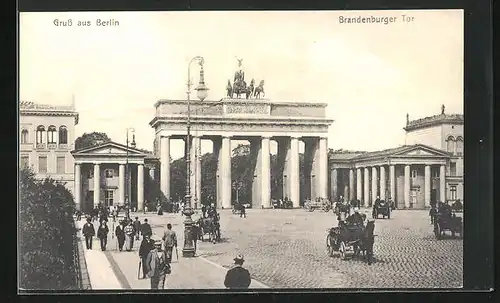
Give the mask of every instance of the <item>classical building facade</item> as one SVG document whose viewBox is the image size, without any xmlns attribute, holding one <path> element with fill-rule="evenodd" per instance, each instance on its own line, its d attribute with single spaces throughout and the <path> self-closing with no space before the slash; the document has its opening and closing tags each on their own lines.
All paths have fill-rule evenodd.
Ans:
<svg viewBox="0 0 500 303">
<path fill-rule="evenodd" d="M 73 193 L 74 188 L 74 160 L 70 151 L 74 149 L 75 133 L 75 125 L 77 125 L 79 116 L 75 110 L 74 105 L 68 106 L 56 106 L 39 104 L 32 102 L 22 101 L 20 104 L 20 115 L 19 142 L 20 152 L 19 167 L 23 167 L 27 166 L 32 167 L 38 179 L 42 179 L 49 177 L 61 182 L 65 183 L 67 188 Z"/>
<path fill-rule="evenodd" d="M 330 154 L 330 199 L 337 200 L 342 194 L 347 200 L 358 199 L 366 206 L 371 206 L 377 197 L 384 200 L 392 199 L 399 209 L 416 209 L 429 207 L 432 201 L 450 201 L 463 200 L 463 115 L 451 115 L 445 114 L 443 105 L 442 114 L 411 121 L 407 118 L 407 125 L 403 128 L 406 132 L 406 145 L 395 148 L 373 152 L 334 152 Z"/>
<path fill-rule="evenodd" d="M 267 99 L 241 99 L 225 98 L 218 101 L 191 101 L 191 164 L 190 183 L 192 191 L 192 205 L 196 205 L 201 194 L 201 165 L 200 148 L 201 140 L 211 140 L 213 144 L 213 153 L 219 158 L 216 173 L 217 187 L 216 206 L 229 209 L 233 203 L 232 190 L 231 161 L 231 140 L 246 140 L 250 141 L 251 159 L 249 164 L 255 173 L 252 188 L 252 207 L 267 208 L 271 207 L 270 141 L 275 140 L 278 145 L 278 158 L 282 164 L 283 196 L 290 199 L 295 207 L 299 207 L 300 199 L 300 190 L 305 190 L 308 197 L 328 197 L 328 152 L 327 141 L 328 127 L 333 121 L 326 118 L 326 103 L 273 102 Z M 174 139 L 187 140 L 187 100 L 161 100 L 156 103 L 156 115 L 150 123 L 156 133 L 154 153 L 160 160 L 160 188 L 164 196 L 170 197 L 170 141 Z M 305 173 L 308 184 L 306 188 L 300 189 L 299 170 L 299 140 L 305 143 Z"/>
<path fill-rule="evenodd" d="M 142 210 L 146 199 L 151 199 L 158 176 L 157 171 L 158 164 L 156 158 L 147 151 L 136 149 L 134 144 L 127 146 L 113 142 L 107 142 L 100 145 L 72 151 L 75 165 L 74 182 L 74 196 L 76 205 L 81 209 L 89 210 L 101 203 L 106 206 L 117 205 L 124 206 L 128 201 L 130 206 Z"/>
</svg>

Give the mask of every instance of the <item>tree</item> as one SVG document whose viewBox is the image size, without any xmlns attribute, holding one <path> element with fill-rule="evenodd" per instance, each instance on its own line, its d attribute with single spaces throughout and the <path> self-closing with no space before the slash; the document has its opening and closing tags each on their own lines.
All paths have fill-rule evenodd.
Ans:
<svg viewBox="0 0 500 303">
<path fill-rule="evenodd" d="M 29 167 L 20 171 L 20 205 L 19 224 L 20 236 L 19 240 L 20 248 L 19 252 L 20 268 L 20 286 L 24 289 L 53 289 L 58 290 L 76 288 L 76 273 L 73 261 L 74 248 L 73 243 L 76 232 L 73 221 L 73 215 L 75 208 L 72 194 L 67 190 L 63 184 L 48 178 L 43 181 L 38 181 L 34 179 L 35 174 Z"/>
<path fill-rule="evenodd" d="M 75 149 L 77 150 L 86 148 L 103 144 L 103 143 L 111 141 L 111 140 L 107 135 L 106 133 L 100 132 L 93 132 L 91 133 L 85 133 L 81 136 L 76 139 L 75 142 Z"/>
</svg>

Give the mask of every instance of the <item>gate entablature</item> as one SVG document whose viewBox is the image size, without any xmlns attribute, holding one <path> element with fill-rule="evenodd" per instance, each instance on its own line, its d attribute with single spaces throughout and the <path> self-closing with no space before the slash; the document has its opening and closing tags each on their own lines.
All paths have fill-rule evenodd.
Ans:
<svg viewBox="0 0 500 303">
<path fill-rule="evenodd" d="M 269 135 L 275 136 L 284 132 L 296 132 L 311 136 L 327 134 L 329 125 L 334 121 L 326 117 L 326 103 L 293 102 L 278 102 L 267 99 L 236 99 L 224 98 L 219 101 L 191 101 L 190 119 L 192 127 L 202 132 L 207 131 L 206 135 L 212 135 L 212 132 L 220 132 L 237 130 L 252 133 L 263 132 Z M 150 125 L 158 131 L 173 131 L 177 134 L 182 134 L 186 131 L 187 115 L 187 100 L 160 100 L 155 104 L 156 114 Z"/>
</svg>

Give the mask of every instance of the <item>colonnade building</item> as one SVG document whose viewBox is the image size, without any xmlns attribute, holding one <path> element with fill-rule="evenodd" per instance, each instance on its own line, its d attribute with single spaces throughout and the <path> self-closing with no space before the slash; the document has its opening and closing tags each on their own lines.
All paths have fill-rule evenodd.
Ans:
<svg viewBox="0 0 500 303">
<path fill-rule="evenodd" d="M 431 202 L 441 201 L 452 202 L 459 200 L 463 202 L 463 168 L 464 146 L 463 128 L 464 118 L 462 114 L 445 114 L 443 105 L 441 114 L 410 121 L 409 115 L 404 129 L 406 133 L 406 144 L 395 148 L 374 152 L 352 151 L 332 151 L 329 156 L 330 166 L 330 198 L 337 201 L 341 195 L 348 200 L 358 199 L 366 206 L 371 206 L 378 196 L 382 200 L 392 199 L 398 209 L 422 209 L 430 206 Z"/>
</svg>

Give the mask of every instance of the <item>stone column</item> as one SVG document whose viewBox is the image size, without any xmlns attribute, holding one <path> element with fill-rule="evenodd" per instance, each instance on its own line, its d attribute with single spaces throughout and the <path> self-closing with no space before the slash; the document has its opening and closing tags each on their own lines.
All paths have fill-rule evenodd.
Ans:
<svg viewBox="0 0 500 303">
<path fill-rule="evenodd" d="M 222 142 L 220 137 L 215 137 L 217 138 L 212 139 L 213 145 L 213 153 L 215 157 L 217 160 L 216 183 L 216 195 L 215 200 L 216 208 L 220 208 L 222 205 L 222 197 L 223 193 L 222 188 L 222 177 L 221 173 L 222 171 L 221 166 L 222 160 L 221 159 L 222 154 L 221 150 Z"/>
<path fill-rule="evenodd" d="M 394 165 L 390 165 L 389 167 L 390 183 L 390 195 L 391 199 L 395 202 L 396 201 L 395 196 L 396 191 L 395 176 L 395 167 Z"/>
<path fill-rule="evenodd" d="M 231 175 L 231 139 L 228 137 L 222 137 L 221 158 L 221 176 L 222 180 L 221 184 L 222 194 L 222 207 L 225 209 L 230 209 L 231 207 L 232 182 Z"/>
<path fill-rule="evenodd" d="M 97 207 L 100 202 L 100 167 L 98 163 L 94 164 L 94 191 L 93 196 L 94 207 Z"/>
<path fill-rule="evenodd" d="M 362 201 L 362 175 L 361 168 L 357 168 L 356 173 L 356 199 Z"/>
<path fill-rule="evenodd" d="M 160 138 L 160 163 L 161 161 L 160 168 L 160 185 L 161 191 L 164 196 L 168 198 L 170 197 L 170 137 L 165 136 Z"/>
<path fill-rule="evenodd" d="M 81 164 L 77 163 L 75 165 L 75 173 L 74 171 L 75 176 L 74 191 L 75 205 L 77 210 L 81 210 Z"/>
<path fill-rule="evenodd" d="M 385 201 L 386 199 L 386 181 L 385 168 L 384 166 L 380 166 L 380 199 Z"/>
<path fill-rule="evenodd" d="M 290 146 L 290 171 L 289 175 L 290 187 L 290 198 L 293 203 L 293 207 L 296 208 L 300 206 L 299 202 L 300 198 L 300 188 L 299 165 L 299 138 L 295 137 L 291 137 Z"/>
<path fill-rule="evenodd" d="M 372 202 L 375 202 L 376 198 L 377 200 L 378 192 L 377 193 L 378 186 L 378 181 L 377 170 L 376 166 L 373 166 L 372 169 L 372 184 L 371 182 L 372 190 Z"/>
<path fill-rule="evenodd" d="M 441 165 L 440 168 L 440 201 L 442 202 L 446 202 L 446 188 L 445 169 L 445 165 Z"/>
<path fill-rule="evenodd" d="M 364 202 L 364 206 L 368 207 L 370 204 L 369 186 L 370 182 L 369 175 L 369 170 L 366 166 L 364 169 Z"/>
<path fill-rule="evenodd" d="M 137 169 L 137 209 L 138 211 L 142 211 L 144 207 L 144 165 L 142 164 L 138 164 Z"/>
<path fill-rule="evenodd" d="M 354 200 L 355 198 L 355 193 L 354 176 L 354 171 L 351 167 L 349 170 L 349 200 Z"/>
<path fill-rule="evenodd" d="M 197 155 L 195 163 L 196 165 L 196 171 L 195 169 L 196 174 L 195 178 L 196 182 L 196 196 L 198 200 L 197 203 L 196 208 L 200 208 L 201 206 L 201 201 L 202 195 L 201 197 L 202 179 L 202 174 L 201 153 L 201 138 L 197 137 L 197 144 L 196 155 Z"/>
<path fill-rule="evenodd" d="M 124 205 L 125 201 L 126 190 L 125 183 L 125 165 L 123 164 L 119 164 L 119 203 L 120 205 Z"/>
<path fill-rule="evenodd" d="M 326 137 L 321 137 L 319 140 L 319 159 L 318 163 L 319 167 L 318 166 L 316 177 L 318 181 L 318 185 L 316 189 L 317 191 L 317 196 L 324 198 L 328 197 L 327 191 L 328 187 L 328 143 Z M 300 183 L 300 176 L 299 178 L 299 185 Z"/>
<path fill-rule="evenodd" d="M 332 169 L 331 173 L 331 177 L 332 195 L 332 201 L 337 201 L 338 197 L 338 170 L 336 169 Z"/>
<path fill-rule="evenodd" d="M 404 198 L 405 208 L 409 208 L 410 206 L 410 165 L 405 165 L 404 170 Z"/>
<path fill-rule="evenodd" d="M 257 138 L 253 138 L 249 140 L 250 142 L 250 156 L 251 166 L 253 163 L 252 172 L 252 207 L 256 208 L 261 207 L 262 203 L 262 195 L 263 197 L 262 188 L 262 143 L 261 138 L 255 139 Z M 247 201 L 241 201 L 244 202 L 249 202 Z"/>
<path fill-rule="evenodd" d="M 424 189 L 425 207 L 429 207 L 430 206 L 431 192 L 431 169 L 430 165 L 425 165 L 424 182 Z"/>
<path fill-rule="evenodd" d="M 261 194 L 262 196 L 262 203 L 261 205 L 265 208 L 271 208 L 271 181 L 270 158 L 270 138 L 266 137 L 262 137 L 261 142 L 261 170 L 262 176 L 261 182 L 262 190 Z"/>
</svg>

